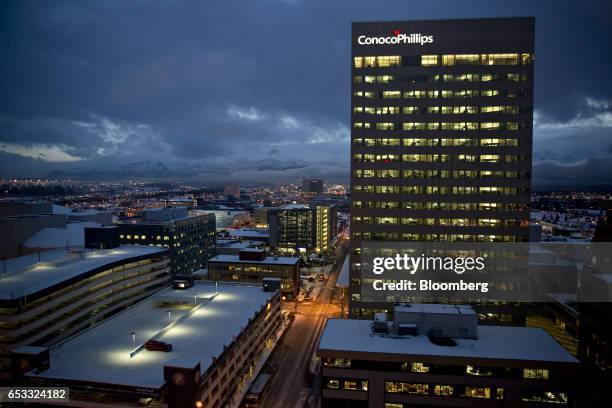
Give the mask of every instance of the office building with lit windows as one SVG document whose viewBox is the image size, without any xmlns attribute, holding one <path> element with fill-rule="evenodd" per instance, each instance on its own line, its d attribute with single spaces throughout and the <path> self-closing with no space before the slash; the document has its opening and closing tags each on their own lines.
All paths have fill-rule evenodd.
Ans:
<svg viewBox="0 0 612 408">
<path fill-rule="evenodd" d="M 385 309 L 385 305 L 365 305 L 360 299 L 360 250 L 363 242 L 441 241 L 458 242 L 521 242 L 529 239 L 529 211 L 531 180 L 534 53 L 534 18 L 476 19 L 352 23 L 351 174 L 351 316 L 369 315 L 376 309 Z"/>
<path fill-rule="evenodd" d="M 313 249 L 316 242 L 315 215 L 313 210 L 306 205 L 298 204 L 289 204 L 285 206 L 269 211 L 269 220 L 270 245 L 278 251 L 291 253 L 302 252 Z"/>
<path fill-rule="evenodd" d="M 197 210 L 178 212 L 166 208 L 143 211 L 138 217 L 119 223 L 119 237 L 121 244 L 145 245 L 150 246 L 164 246 L 170 248 L 171 260 L 171 266 L 170 270 L 172 275 L 183 274 L 189 274 L 206 266 L 208 260 L 215 255 L 216 226 L 215 215 Z"/>
<path fill-rule="evenodd" d="M 541 328 L 478 326 L 476 312 L 468 306 L 434 304 L 396 305 L 393 319 L 387 320 L 385 314 L 377 313 L 374 320 L 340 319 L 329 319 L 323 332 L 317 354 L 321 359 L 321 406 L 339 408 L 345 407 L 390 408 L 420 407 L 507 407 L 574 406 L 576 396 L 575 375 L 579 362 Z"/>
<path fill-rule="evenodd" d="M 279 279 L 282 300 L 295 300 L 299 291 L 299 263 L 300 259 L 296 257 L 289 257 L 269 256 L 265 249 L 251 248 L 242 248 L 237 255 L 218 255 L 210 259 L 208 263 L 208 279 L 212 281 L 222 281 L 256 283 L 262 283 L 267 279 Z"/>
<path fill-rule="evenodd" d="M 315 231 L 316 235 L 315 250 L 319 253 L 329 253 L 332 249 L 332 240 L 336 237 L 338 216 L 337 215 L 337 206 L 333 203 L 327 202 L 323 200 L 314 200 L 310 202 L 310 208 L 315 211 Z"/>
</svg>

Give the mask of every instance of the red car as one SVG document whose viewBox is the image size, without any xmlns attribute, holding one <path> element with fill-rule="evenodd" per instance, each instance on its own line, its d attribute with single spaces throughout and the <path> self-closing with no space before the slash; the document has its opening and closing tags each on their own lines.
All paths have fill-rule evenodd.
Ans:
<svg viewBox="0 0 612 408">
<path fill-rule="evenodd" d="M 146 350 L 151 351 L 160 351 L 169 352 L 173 349 L 171 344 L 160 341 L 152 340 L 150 340 L 146 342 L 144 346 Z"/>
</svg>

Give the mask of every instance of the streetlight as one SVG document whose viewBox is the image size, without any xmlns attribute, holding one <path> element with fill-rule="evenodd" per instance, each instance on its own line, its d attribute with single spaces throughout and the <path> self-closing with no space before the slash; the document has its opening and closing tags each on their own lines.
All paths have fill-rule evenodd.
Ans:
<svg viewBox="0 0 612 408">
<path fill-rule="evenodd" d="M 218 283 L 216 280 L 215 285 L 215 292 L 217 295 L 218 291 Z"/>
<path fill-rule="evenodd" d="M 194 305 L 197 305 L 197 293 L 194 293 Z"/>
<path fill-rule="evenodd" d="M 136 347 L 136 335 L 135 331 L 132 331 L 130 334 L 132 335 L 133 345 L 133 349 L 137 348 Z"/>
<path fill-rule="evenodd" d="M 168 322 L 170 325 L 171 321 L 171 312 L 172 311 L 168 310 Z"/>
</svg>

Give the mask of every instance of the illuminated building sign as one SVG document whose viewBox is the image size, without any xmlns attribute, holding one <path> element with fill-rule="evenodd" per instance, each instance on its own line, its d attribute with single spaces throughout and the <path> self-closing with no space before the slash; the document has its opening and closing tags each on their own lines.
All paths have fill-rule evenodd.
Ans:
<svg viewBox="0 0 612 408">
<path fill-rule="evenodd" d="M 416 33 L 406 34 L 395 28 L 392 32 L 393 36 L 375 36 L 371 37 L 364 35 L 360 35 L 357 39 L 358 45 L 382 45 L 389 44 L 387 45 L 402 44 L 415 44 L 422 45 L 430 43 L 433 43 L 433 35 L 423 35 L 420 33 Z"/>
</svg>

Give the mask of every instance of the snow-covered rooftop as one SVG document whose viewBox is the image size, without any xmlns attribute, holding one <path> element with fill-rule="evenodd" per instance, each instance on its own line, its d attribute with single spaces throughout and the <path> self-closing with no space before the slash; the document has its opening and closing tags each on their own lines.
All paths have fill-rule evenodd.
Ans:
<svg viewBox="0 0 612 408">
<path fill-rule="evenodd" d="M 32 294 L 103 266 L 117 261 L 167 251 L 165 248 L 152 246 L 137 246 L 125 245 L 113 249 L 101 250 L 90 250 L 83 252 L 83 256 L 77 253 L 67 253 L 65 248 L 46 251 L 36 254 L 8 259 L 6 261 L 6 273 L 0 276 L 0 299 L 13 299 Z"/>
<path fill-rule="evenodd" d="M 293 257 L 281 257 L 267 256 L 263 261 L 247 260 L 240 260 L 238 255 L 218 255 L 208 260 L 208 262 L 240 263 L 257 264 L 269 264 L 290 265 L 294 265 L 299 262 L 299 258 Z"/>
<path fill-rule="evenodd" d="M 231 228 L 227 229 L 228 233 L 232 236 L 243 238 L 269 238 L 269 233 L 267 229 L 242 228 Z"/>
<path fill-rule="evenodd" d="M 65 228 L 44 228 L 40 230 L 23 243 L 26 247 L 35 248 L 56 248 L 66 246 L 84 246 L 84 229 L 87 227 L 100 227 L 101 224 L 93 222 L 68 222 Z"/>
<path fill-rule="evenodd" d="M 195 286 L 187 290 L 166 289 L 85 332 L 73 337 L 50 350 L 50 368 L 33 377 L 69 380 L 152 388 L 159 388 L 164 384 L 163 365 L 178 361 L 200 361 L 202 373 L 211 365 L 214 357 L 218 357 L 224 350 L 249 322 L 256 312 L 270 300 L 275 293 L 262 291 L 262 287 L 227 283 L 218 283 L 219 292 L 215 297 L 215 283 L 196 282 Z M 163 352 L 142 350 L 130 358 L 133 345 L 131 332 L 135 332 L 136 344 L 142 344 L 182 315 L 183 319 L 156 339 L 172 344 L 172 352 Z M 163 301 L 181 300 L 189 304 L 194 303 L 194 293 L 198 294 L 196 302 L 203 304 L 197 310 L 174 310 L 159 303 Z"/>
<path fill-rule="evenodd" d="M 395 312 L 408 313 L 416 313 L 439 314 L 465 314 L 474 315 L 476 314 L 472 307 L 465 305 L 434 304 L 411 304 L 409 305 L 399 305 L 394 308 Z"/>
<path fill-rule="evenodd" d="M 308 209 L 310 208 L 306 205 L 302 204 L 297 204 L 293 203 L 295 204 L 288 204 L 281 207 L 279 208 L 282 210 L 289 210 L 304 209 Z"/>
<path fill-rule="evenodd" d="M 442 346 L 434 344 L 424 335 L 399 338 L 376 336 L 372 334 L 371 321 L 350 319 L 329 319 L 321 337 L 319 349 L 323 351 L 341 351 L 396 354 L 415 356 L 442 356 L 472 359 L 494 359 L 530 361 L 545 361 L 567 363 L 578 363 L 578 361 L 542 329 L 536 328 L 497 326 L 478 326 L 478 339 L 455 339 L 456 346 Z"/>
</svg>

